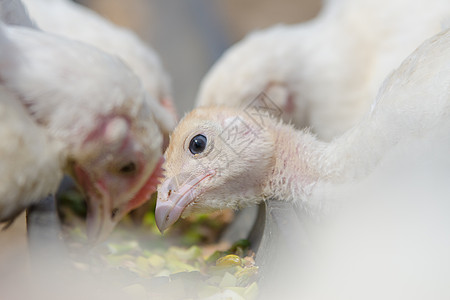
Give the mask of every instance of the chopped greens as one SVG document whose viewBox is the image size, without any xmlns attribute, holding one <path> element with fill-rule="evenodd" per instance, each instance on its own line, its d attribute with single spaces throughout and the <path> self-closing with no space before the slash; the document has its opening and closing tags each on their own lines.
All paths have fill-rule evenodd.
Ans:
<svg viewBox="0 0 450 300">
<path fill-rule="evenodd" d="M 65 227 L 64 235 L 70 250 L 74 268 L 80 272 L 84 272 L 98 278 L 105 274 L 113 274 L 118 280 L 114 287 L 134 299 L 256 299 L 258 292 L 258 268 L 255 264 L 254 255 L 247 240 L 240 240 L 231 245 L 216 243 L 222 231 L 232 220 L 234 214 L 228 211 L 213 214 L 190 217 L 179 222 L 163 236 L 158 232 L 154 218 L 154 198 L 149 209 L 143 216 L 136 227 L 136 221 L 127 216 L 114 232 L 109 240 L 94 249 L 86 250 L 86 237 L 84 233 L 83 206 L 78 203 L 83 198 L 71 189 L 70 195 L 61 195 L 59 208 Z M 89 258 L 85 257 L 89 252 Z"/>
</svg>

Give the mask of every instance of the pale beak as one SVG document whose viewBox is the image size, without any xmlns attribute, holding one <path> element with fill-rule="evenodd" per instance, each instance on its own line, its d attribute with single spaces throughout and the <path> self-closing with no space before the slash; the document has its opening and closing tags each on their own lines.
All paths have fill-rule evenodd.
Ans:
<svg viewBox="0 0 450 300">
<path fill-rule="evenodd" d="M 107 238 L 114 228 L 117 223 L 116 219 L 117 220 L 121 220 L 119 216 L 113 216 L 110 197 L 104 193 L 103 193 L 102 197 L 90 198 L 87 199 L 87 204 L 88 208 L 86 226 L 87 233 L 88 239 L 90 243 L 95 244 L 99 243 L 103 241 Z"/>
<path fill-rule="evenodd" d="M 191 175 L 178 176 L 166 179 L 158 189 L 158 196 L 155 213 L 156 225 L 162 233 L 179 219 L 187 206 L 194 202 L 194 201 L 201 193 L 197 186 L 202 181 L 209 177 L 214 175 L 215 171 L 210 171 L 190 179 Z M 182 179 L 187 176 L 187 180 L 183 183 Z"/>
<path fill-rule="evenodd" d="M 87 203 L 87 223 L 86 228 L 88 239 L 91 243 L 98 243 L 106 239 L 107 236 L 111 233 L 117 222 L 116 220 L 120 220 L 119 216 L 112 216 L 112 200 L 104 184 L 100 181 L 94 182 L 90 179 L 88 173 L 83 168 L 78 165 L 74 165 L 74 172 L 78 183 L 83 189 L 87 197 L 86 201 Z"/>
</svg>

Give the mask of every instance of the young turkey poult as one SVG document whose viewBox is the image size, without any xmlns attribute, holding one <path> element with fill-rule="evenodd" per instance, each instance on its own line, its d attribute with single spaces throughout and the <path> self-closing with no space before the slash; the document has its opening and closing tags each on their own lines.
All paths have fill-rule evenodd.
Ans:
<svg viewBox="0 0 450 300">
<path fill-rule="evenodd" d="M 381 158 L 401 141 L 410 138 L 426 135 L 432 128 L 440 126 L 450 113 L 450 29 L 428 40 L 405 60 L 398 69 L 387 78 L 379 92 L 373 109 L 359 124 L 331 143 L 320 142 L 310 132 L 294 130 L 291 126 L 268 117 L 261 118 L 258 123 L 244 112 L 229 108 L 199 108 L 188 114 L 180 123 L 172 135 L 164 166 L 166 179 L 158 188 L 158 200 L 156 210 L 156 219 L 158 227 L 163 230 L 175 222 L 182 214 L 187 215 L 193 212 L 229 208 L 236 209 L 254 204 L 269 198 L 293 202 L 313 215 L 321 214 L 331 204 L 327 202 L 327 191 L 334 186 L 342 187 L 370 173 Z"/>
<path fill-rule="evenodd" d="M 324 1 L 324 8 L 317 18 L 309 22 L 291 26 L 281 25 L 251 34 L 228 50 L 211 69 L 202 81 L 197 99 L 197 107 L 221 105 L 239 108 L 246 107 L 260 92 L 265 92 L 273 103 L 281 109 L 284 121 L 291 121 L 298 129 L 308 127 L 322 140 L 328 141 L 344 132 L 357 123 L 369 107 L 383 80 L 393 69 L 397 68 L 405 57 L 415 49 L 426 39 L 440 32 L 450 19 L 450 0 L 386 0 L 382 1 L 366 0 L 330 0 Z"/>
<path fill-rule="evenodd" d="M 2 26 L 0 37 L 0 77 L 2 84 L 12 92 L 25 108 L 34 121 L 45 128 L 49 136 L 63 144 L 67 156 L 63 166 L 65 171 L 73 177 L 87 195 L 88 209 L 88 235 L 93 240 L 103 239 L 127 212 L 145 202 L 155 190 L 161 172 L 162 156 L 162 134 L 156 121 L 160 116 L 153 111 L 147 100 L 148 95 L 144 90 L 138 78 L 118 59 L 87 45 L 50 34 L 27 28 Z"/>
</svg>

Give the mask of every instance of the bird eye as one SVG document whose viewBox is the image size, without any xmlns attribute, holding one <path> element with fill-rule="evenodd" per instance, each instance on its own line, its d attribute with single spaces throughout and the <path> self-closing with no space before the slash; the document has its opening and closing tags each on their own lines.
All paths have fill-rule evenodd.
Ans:
<svg viewBox="0 0 450 300">
<path fill-rule="evenodd" d="M 191 153 L 195 155 L 196 154 L 202 153 L 205 149 L 207 144 L 207 138 L 203 135 L 199 134 L 192 138 L 189 145 L 189 149 Z"/>
<path fill-rule="evenodd" d="M 120 173 L 127 174 L 131 173 L 135 171 L 136 171 L 136 164 L 134 162 L 130 162 L 120 168 Z"/>
</svg>

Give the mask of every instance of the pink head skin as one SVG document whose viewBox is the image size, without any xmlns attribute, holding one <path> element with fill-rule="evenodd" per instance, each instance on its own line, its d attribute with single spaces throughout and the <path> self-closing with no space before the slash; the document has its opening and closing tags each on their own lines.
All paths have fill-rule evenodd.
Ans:
<svg viewBox="0 0 450 300">
<path fill-rule="evenodd" d="M 158 189 L 158 197 L 155 215 L 158 228 L 163 231 L 183 216 L 196 212 L 207 212 L 219 209 L 231 208 L 236 209 L 259 202 L 263 195 L 264 185 L 270 173 L 273 162 L 273 137 L 270 131 L 261 127 L 248 118 L 243 112 L 225 108 L 200 108 L 193 111 L 182 120 L 172 134 L 169 146 L 165 154 L 166 160 L 164 165 L 165 179 Z"/>
<path fill-rule="evenodd" d="M 71 172 L 78 183 L 84 191 L 87 197 L 88 208 L 87 229 L 89 240 L 93 242 L 101 241 L 111 232 L 115 225 L 126 213 L 142 204 L 149 199 L 150 195 L 155 192 L 162 173 L 161 167 L 163 162 L 161 146 L 162 142 L 161 134 L 155 129 L 142 127 L 122 116 L 104 117 L 102 125 L 89 135 L 81 146 L 77 156 L 71 166 Z M 148 142 L 148 137 L 153 137 L 153 143 Z"/>
</svg>

